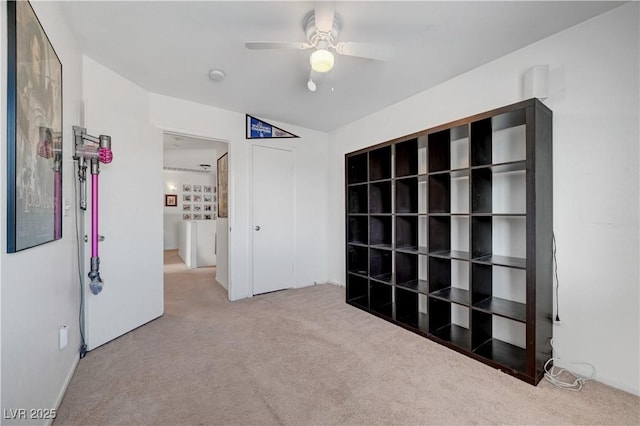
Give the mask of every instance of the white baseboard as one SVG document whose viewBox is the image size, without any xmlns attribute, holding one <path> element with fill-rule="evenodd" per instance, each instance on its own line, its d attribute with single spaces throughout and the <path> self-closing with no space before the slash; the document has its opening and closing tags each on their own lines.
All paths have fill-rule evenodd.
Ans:
<svg viewBox="0 0 640 426">
<path fill-rule="evenodd" d="M 56 410 L 58 410 L 68 387 L 78 365 L 79 361 L 79 356 L 77 353 L 75 359 L 66 377 L 63 385 L 56 399 L 55 406 Z M 47 423 L 47 426 L 51 425 L 54 419 L 50 419 Z"/>
<path fill-rule="evenodd" d="M 613 379 L 605 375 L 599 374 L 597 370 L 594 380 L 615 388 L 635 395 L 640 397 L 640 389 L 636 384 L 636 386 L 621 382 L 619 380 Z M 588 367 L 582 367 L 571 363 L 563 364 L 562 360 L 554 360 L 554 366 L 567 369 L 583 377 L 589 377 L 593 371 Z"/>
</svg>

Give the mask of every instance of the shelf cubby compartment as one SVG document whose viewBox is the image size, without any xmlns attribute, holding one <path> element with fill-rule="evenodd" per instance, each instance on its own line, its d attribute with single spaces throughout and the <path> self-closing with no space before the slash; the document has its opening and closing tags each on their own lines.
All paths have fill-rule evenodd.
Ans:
<svg viewBox="0 0 640 426">
<path fill-rule="evenodd" d="M 434 133 L 428 135 L 428 172 L 433 173 L 450 170 L 450 129 L 446 129 L 441 131 Z"/>
<path fill-rule="evenodd" d="M 498 172 L 494 172 L 492 176 L 491 206 L 493 214 L 526 214 L 526 171 L 522 170 L 514 170 L 516 171 Z"/>
<path fill-rule="evenodd" d="M 348 236 L 347 243 L 353 243 L 367 245 L 368 243 L 368 220 L 367 216 L 348 216 Z"/>
<path fill-rule="evenodd" d="M 393 318 L 393 298 L 392 293 L 393 287 L 387 284 L 371 281 L 370 284 L 370 309 L 380 314 L 389 318 Z"/>
<path fill-rule="evenodd" d="M 426 175 L 420 175 L 417 180 L 418 186 L 418 197 L 417 195 L 418 203 L 418 214 L 428 214 L 428 179 Z"/>
<path fill-rule="evenodd" d="M 450 213 L 451 209 L 451 180 L 448 173 L 442 173 L 444 174 L 430 175 L 428 179 L 428 211 L 430 214 L 439 213 Z"/>
<path fill-rule="evenodd" d="M 492 255 L 492 218 L 489 216 L 472 216 L 471 221 L 471 259 L 479 259 Z"/>
<path fill-rule="evenodd" d="M 469 147 L 468 128 L 467 124 L 456 127 L 450 129 L 450 166 L 451 170 L 469 168 L 469 155 L 468 151 Z"/>
<path fill-rule="evenodd" d="M 388 215 L 379 216 L 371 215 L 370 218 L 370 227 L 369 244 L 372 246 L 391 248 L 392 246 L 392 216 Z"/>
<path fill-rule="evenodd" d="M 418 206 L 419 202 L 418 197 L 418 179 L 415 177 L 409 178 L 399 179 L 395 181 L 396 201 L 395 210 L 396 214 L 418 213 Z"/>
<path fill-rule="evenodd" d="M 488 214 L 492 212 L 492 173 L 491 169 L 487 167 L 488 168 L 473 169 L 471 175 L 471 209 L 472 213 L 486 213 Z"/>
<path fill-rule="evenodd" d="M 468 227 L 468 216 L 429 216 L 428 225 L 428 233 L 429 237 L 428 246 L 428 253 L 431 255 L 446 258 L 452 258 L 464 260 L 469 260 L 469 247 L 468 232 L 464 232 Z"/>
<path fill-rule="evenodd" d="M 480 264 L 472 264 L 472 302 L 473 308 L 489 314 L 493 314 L 520 322 L 526 322 L 526 288 L 524 271 L 520 270 Z"/>
<path fill-rule="evenodd" d="M 347 302 L 369 309 L 369 284 L 368 279 L 363 277 L 351 274 L 347 274 Z"/>
<path fill-rule="evenodd" d="M 375 149 L 369 152 L 369 181 L 374 181 L 387 179 L 391 179 L 391 145 Z"/>
<path fill-rule="evenodd" d="M 388 283 L 392 283 L 392 251 L 389 250 L 370 248 L 370 275 L 371 279 Z"/>
<path fill-rule="evenodd" d="M 428 254 L 428 217 L 424 215 L 420 215 L 418 218 L 418 252 L 424 254 Z"/>
<path fill-rule="evenodd" d="M 471 123 L 470 140 L 470 147 L 471 167 L 489 165 L 492 163 L 492 125 L 491 118 L 487 118 L 482 120 L 476 121 Z"/>
<path fill-rule="evenodd" d="M 396 216 L 396 248 L 405 250 L 418 251 L 418 235 L 419 231 L 418 226 L 418 216 Z"/>
<path fill-rule="evenodd" d="M 384 213 L 391 214 L 392 210 L 392 187 L 390 181 L 384 181 L 380 182 L 372 183 L 369 186 L 369 194 L 370 198 L 369 203 L 369 212 L 374 214 L 379 213 Z"/>
<path fill-rule="evenodd" d="M 469 328 L 469 308 L 458 304 L 454 304 L 434 297 L 429 297 L 428 303 L 429 329 L 430 334 L 439 339 L 453 344 L 458 347 L 468 350 L 471 348 L 471 334 Z"/>
<path fill-rule="evenodd" d="M 502 257 L 521 259 L 525 259 L 527 247 L 526 240 L 526 222 L 527 220 L 525 216 L 513 216 L 509 215 L 499 216 L 492 216 L 492 255 Z"/>
<path fill-rule="evenodd" d="M 456 175 L 455 173 L 451 175 L 450 190 L 450 210 L 452 214 L 470 214 L 469 203 L 469 184 L 470 180 L 468 174 L 460 174 Z"/>
<path fill-rule="evenodd" d="M 396 251 L 395 256 L 395 285 L 401 287 L 417 292 L 421 290 L 425 291 L 426 283 L 418 279 L 418 254 L 400 252 Z"/>
<path fill-rule="evenodd" d="M 434 258 L 429 263 L 431 272 L 430 279 L 434 280 L 433 286 L 430 286 L 431 291 L 429 295 L 442 300 L 466 306 L 470 305 L 468 262 L 464 261 Z"/>
<path fill-rule="evenodd" d="M 414 328 L 418 328 L 419 315 L 418 293 L 410 291 L 397 287 L 395 289 L 395 303 L 396 321 L 400 322 Z"/>
<path fill-rule="evenodd" d="M 347 271 L 350 273 L 359 274 L 364 276 L 368 276 L 368 262 L 369 258 L 368 253 L 368 248 L 349 244 L 347 246 Z"/>
<path fill-rule="evenodd" d="M 455 258 L 469 259 L 469 216 L 451 216 L 451 233 L 450 242 L 451 252 L 450 257 Z"/>
<path fill-rule="evenodd" d="M 472 257 L 474 262 L 522 269 L 526 269 L 527 264 L 526 255 L 526 216 L 495 216 L 472 216 L 472 232 L 471 236 L 472 246 Z"/>
<path fill-rule="evenodd" d="M 520 161 L 526 160 L 526 114 L 524 109 L 511 111 L 492 117 L 492 161 L 494 164 Z"/>
<path fill-rule="evenodd" d="M 418 142 L 417 146 L 418 150 L 418 175 L 424 175 L 428 172 L 427 165 L 428 165 L 427 158 L 427 154 L 428 136 L 418 136 Z"/>
<path fill-rule="evenodd" d="M 511 369 L 516 372 L 526 373 L 526 328 L 524 323 L 514 321 L 474 309 L 472 309 L 472 329 L 471 333 L 472 339 L 473 352 L 480 356 L 490 360 Z"/>
<path fill-rule="evenodd" d="M 429 256 L 428 263 L 428 275 L 429 293 L 431 294 L 447 288 L 451 288 L 451 259 L 442 258 Z"/>
<path fill-rule="evenodd" d="M 368 209 L 368 186 L 365 184 L 362 185 L 348 186 L 348 214 L 366 214 Z"/>
<path fill-rule="evenodd" d="M 418 139 L 414 138 L 406 141 L 397 143 L 395 146 L 395 176 L 398 177 L 418 175 Z"/>
<path fill-rule="evenodd" d="M 451 216 L 429 216 L 428 221 L 428 249 L 429 253 L 448 252 L 451 250 Z"/>
<path fill-rule="evenodd" d="M 348 184 L 362 183 L 367 181 L 368 171 L 367 167 L 368 163 L 368 157 L 366 152 L 361 154 L 355 155 L 347 158 L 347 178 Z"/>
<path fill-rule="evenodd" d="M 428 266 L 429 258 L 427 255 L 419 254 L 418 257 L 418 274 L 419 286 L 418 291 L 421 293 L 425 294 L 425 295 L 429 293 L 428 284 Z"/>
</svg>

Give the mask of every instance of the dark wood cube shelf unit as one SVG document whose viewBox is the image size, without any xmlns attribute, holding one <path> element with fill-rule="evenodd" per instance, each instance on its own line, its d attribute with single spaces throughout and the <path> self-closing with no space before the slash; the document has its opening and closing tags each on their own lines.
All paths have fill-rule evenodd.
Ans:
<svg viewBox="0 0 640 426">
<path fill-rule="evenodd" d="M 346 205 L 346 302 L 532 384 L 537 384 L 543 376 L 543 365 L 551 357 L 552 307 L 552 112 L 537 99 L 530 99 L 380 144 L 345 155 Z"/>
</svg>

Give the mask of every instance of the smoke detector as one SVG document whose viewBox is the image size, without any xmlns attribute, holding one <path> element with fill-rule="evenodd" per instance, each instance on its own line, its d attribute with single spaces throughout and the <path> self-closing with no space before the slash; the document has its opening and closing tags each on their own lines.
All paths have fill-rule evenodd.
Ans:
<svg viewBox="0 0 640 426">
<path fill-rule="evenodd" d="M 225 73 L 221 70 L 216 68 L 209 70 L 209 78 L 214 81 L 218 82 L 223 80 L 225 77 Z"/>
</svg>

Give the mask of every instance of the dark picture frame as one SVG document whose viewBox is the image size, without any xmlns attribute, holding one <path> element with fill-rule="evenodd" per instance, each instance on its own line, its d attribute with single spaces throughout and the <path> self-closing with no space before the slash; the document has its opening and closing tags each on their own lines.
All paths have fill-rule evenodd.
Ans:
<svg viewBox="0 0 640 426">
<path fill-rule="evenodd" d="M 62 238 L 62 125 L 63 121 L 62 112 L 62 64 L 29 1 L 7 1 L 7 43 L 8 47 L 7 76 L 7 253 L 13 253 Z"/>
<path fill-rule="evenodd" d="M 217 174 L 218 202 L 218 218 L 228 218 L 228 153 L 226 153 L 217 159 Z"/>
<path fill-rule="evenodd" d="M 177 207 L 177 195 L 175 194 L 165 194 L 165 206 L 168 207 Z"/>
</svg>

